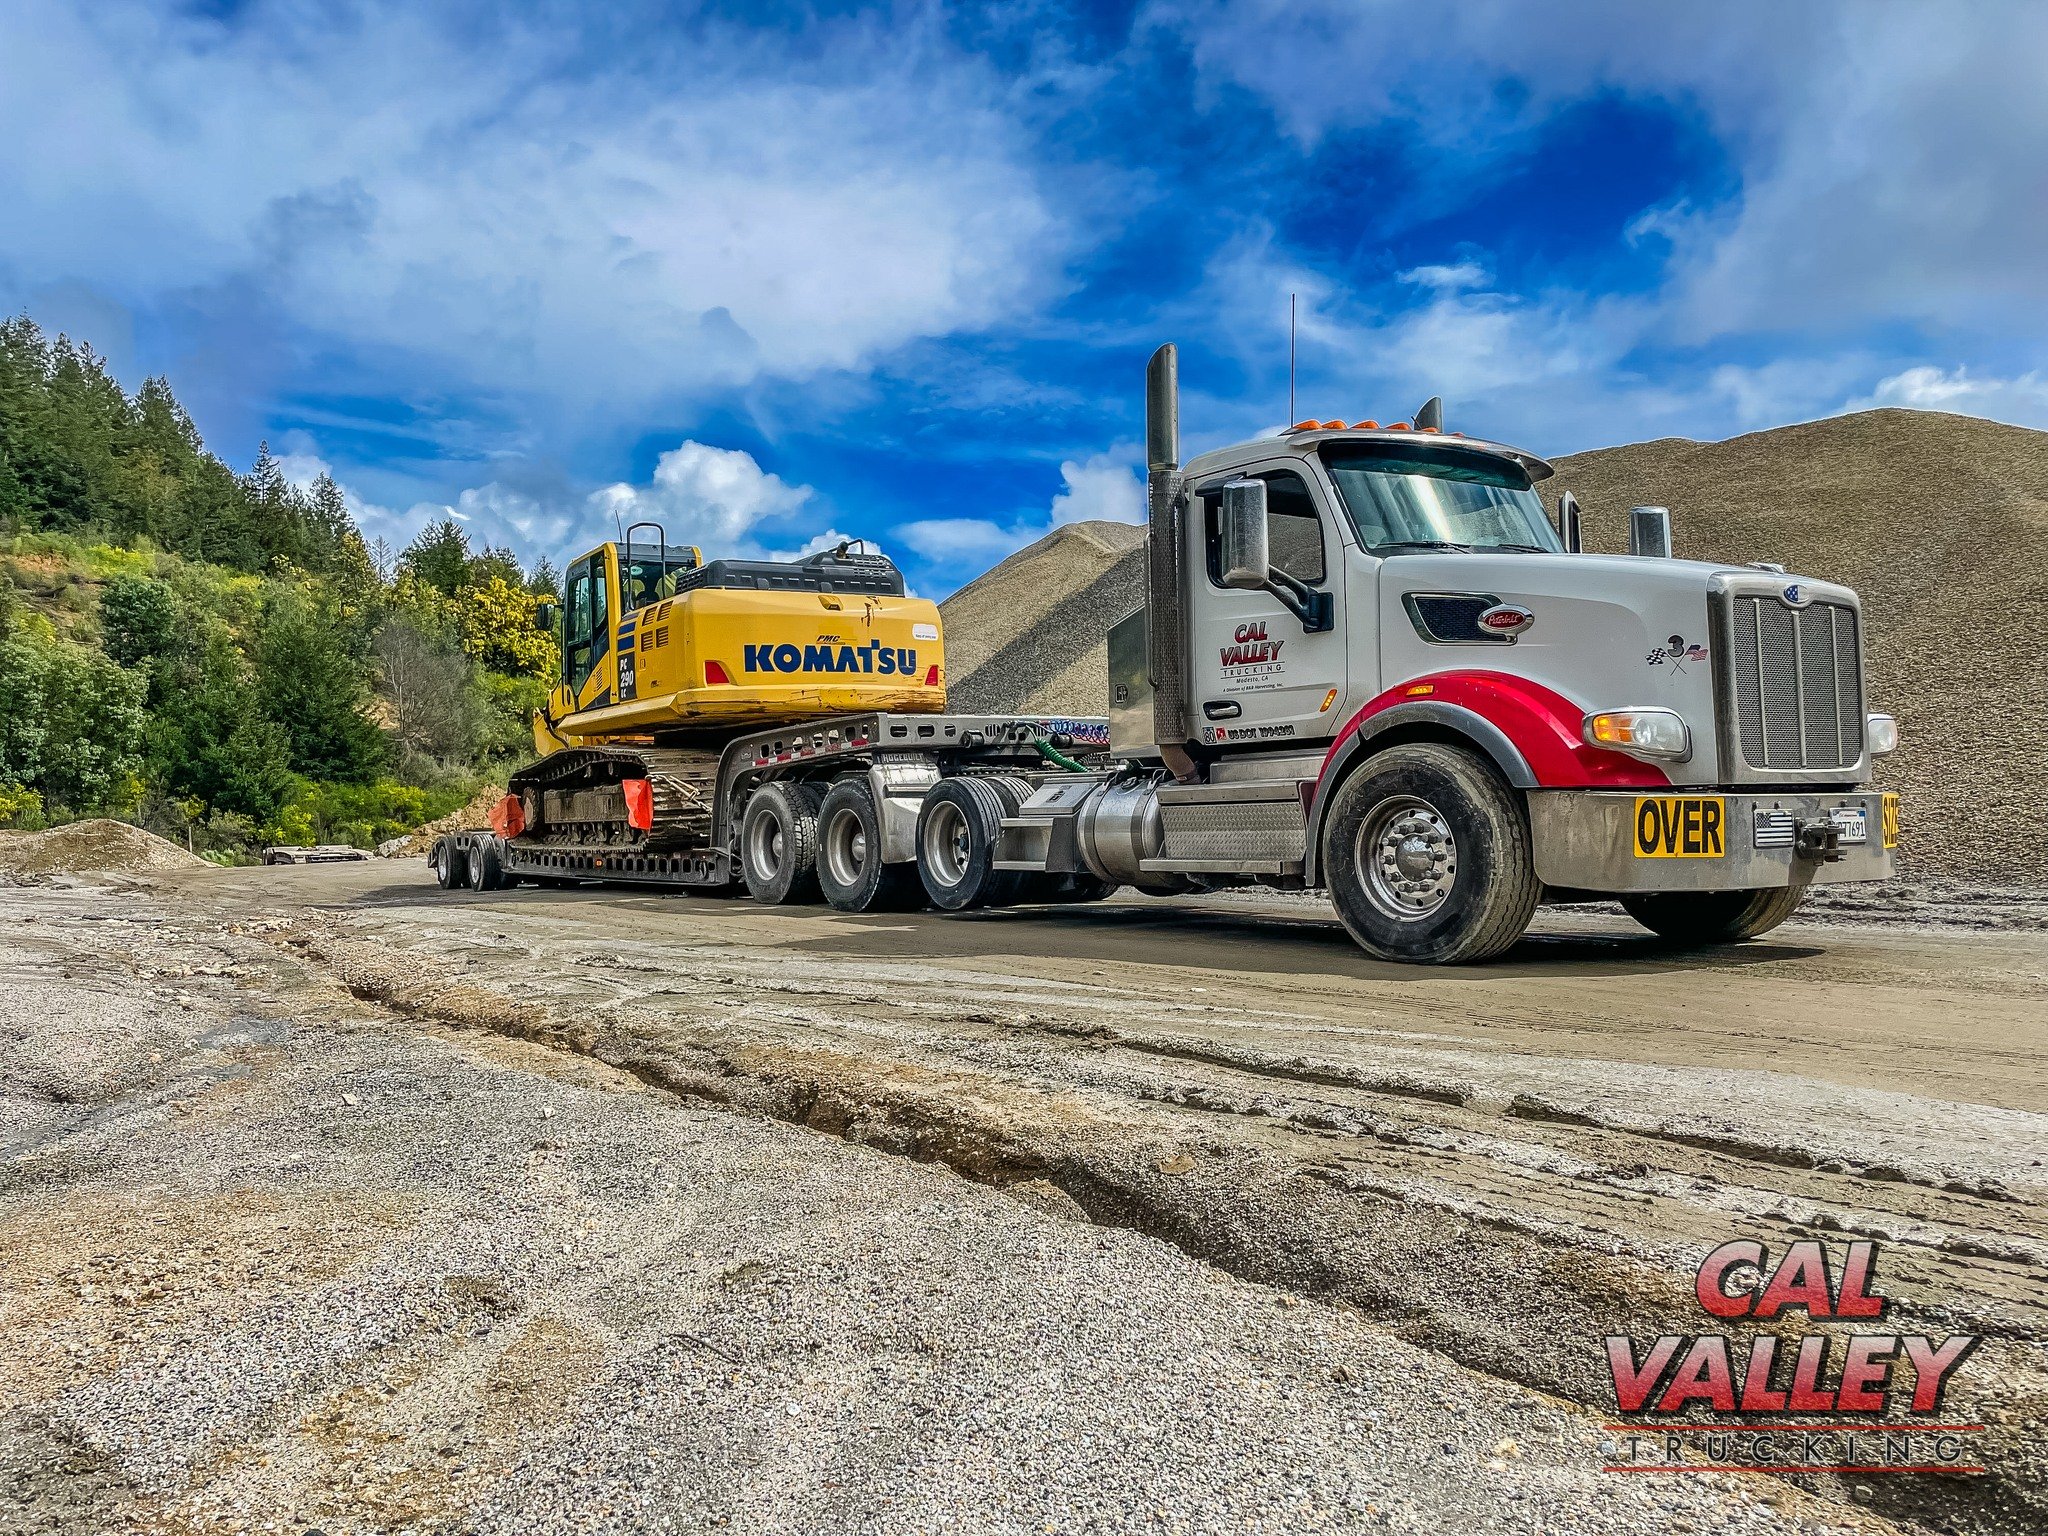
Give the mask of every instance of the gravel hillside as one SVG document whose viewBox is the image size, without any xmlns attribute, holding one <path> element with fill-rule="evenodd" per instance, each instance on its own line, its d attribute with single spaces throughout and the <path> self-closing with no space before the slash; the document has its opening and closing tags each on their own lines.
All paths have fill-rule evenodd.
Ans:
<svg viewBox="0 0 2048 1536">
<path fill-rule="evenodd" d="M 1667 439 L 1564 457 L 1545 499 L 1568 487 L 1582 500 L 1590 549 L 1625 549 L 1625 510 L 1636 503 L 1671 506 L 1681 555 L 1742 562 L 1761 558 L 1858 588 L 1867 606 L 1871 703 L 1900 715 L 1904 743 L 1880 777 L 1905 793 L 1904 844 L 1909 866 L 1921 873 L 2010 884 L 2043 881 L 2048 832 L 2048 762 L 2040 749 L 2048 703 L 2042 632 L 2048 625 L 2048 433 L 1940 413 L 1885 409 L 1761 432 L 1717 443 Z M 1106 709 L 1103 632 L 1142 600 L 1141 529 L 1091 522 L 1062 529 L 999 565 L 944 605 L 960 707 L 1100 713 Z"/>
</svg>

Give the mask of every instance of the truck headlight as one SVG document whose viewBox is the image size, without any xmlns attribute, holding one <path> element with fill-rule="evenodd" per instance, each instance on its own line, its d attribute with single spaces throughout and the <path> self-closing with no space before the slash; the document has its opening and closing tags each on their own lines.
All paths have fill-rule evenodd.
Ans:
<svg viewBox="0 0 2048 1536">
<path fill-rule="evenodd" d="M 1603 712 L 1586 715 L 1583 726 L 1583 737 L 1588 744 L 1641 757 L 1685 761 L 1691 752 L 1689 728 L 1680 715 L 1668 709 L 1646 708 Z"/>
<path fill-rule="evenodd" d="M 1884 713 L 1871 713 L 1866 717 L 1866 738 L 1868 750 L 1872 757 L 1884 756 L 1896 750 L 1899 737 L 1898 727 L 1895 717 Z"/>
</svg>

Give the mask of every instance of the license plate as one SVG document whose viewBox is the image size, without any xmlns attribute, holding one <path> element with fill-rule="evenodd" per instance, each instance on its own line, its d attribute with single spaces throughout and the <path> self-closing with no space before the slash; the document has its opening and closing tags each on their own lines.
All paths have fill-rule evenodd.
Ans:
<svg viewBox="0 0 2048 1536">
<path fill-rule="evenodd" d="M 1724 797 L 1647 796 L 1636 799 L 1633 829 L 1635 858 L 1719 858 L 1725 855 L 1726 818 Z"/>
<path fill-rule="evenodd" d="M 1881 798 L 1881 814 L 1882 846 L 1886 849 L 1896 849 L 1899 836 L 1899 794 L 1887 791 Z"/>
<path fill-rule="evenodd" d="M 1859 807 L 1837 807 L 1829 813 L 1837 832 L 1839 842 L 1844 845 L 1862 845 L 1868 841 L 1868 816 L 1866 811 Z"/>
</svg>

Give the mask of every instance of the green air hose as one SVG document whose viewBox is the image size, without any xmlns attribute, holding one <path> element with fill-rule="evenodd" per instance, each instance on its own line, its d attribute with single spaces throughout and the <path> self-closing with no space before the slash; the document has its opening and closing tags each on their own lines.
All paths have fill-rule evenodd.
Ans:
<svg viewBox="0 0 2048 1536">
<path fill-rule="evenodd" d="M 1034 740 L 1034 746 L 1045 759 L 1070 772 L 1084 772 L 1088 771 L 1081 763 L 1067 756 L 1054 747 L 1049 740 L 1041 738 Z"/>
</svg>

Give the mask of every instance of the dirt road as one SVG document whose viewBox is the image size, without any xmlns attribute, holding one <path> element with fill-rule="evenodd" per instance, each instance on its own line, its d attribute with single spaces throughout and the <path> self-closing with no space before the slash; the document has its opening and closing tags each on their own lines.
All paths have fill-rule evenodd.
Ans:
<svg viewBox="0 0 2048 1536">
<path fill-rule="evenodd" d="M 529 1229 L 550 1213 L 503 1214 L 509 1191 L 559 1191 L 591 1233 L 583 1289 L 502 1265 L 506 1244 L 421 1263 L 495 1289 L 521 1327 L 573 1333 L 508 1346 L 551 1404 L 538 1420 L 457 1443 L 471 1493 L 417 1506 L 417 1528 L 520 1509 L 506 1467 L 531 1464 L 536 1488 L 600 1488 L 616 1505 L 782 1528 L 1101 1528 L 1297 1528 L 1309 1524 L 1589 1531 L 1682 1521 L 1720 1530 L 1757 1516 L 1848 1527 L 1997 1530 L 2043 1519 L 2048 1300 L 2048 934 L 1803 926 L 1713 957 L 1665 952 L 1617 917 L 1550 916 L 1504 964 L 1433 973 L 1372 963 L 1306 903 L 1224 901 L 876 918 L 619 892 L 436 893 L 418 865 L 378 863 L 159 878 L 152 894 L 16 893 L 0 905 L 0 932 L 40 930 L 87 989 L 184 988 L 150 953 L 231 954 L 238 1016 L 271 1020 L 234 1092 L 278 1118 L 267 1073 L 310 1073 L 352 1099 L 304 1134 L 328 1204 L 284 1213 L 279 1230 L 322 1231 L 323 1278 L 373 1269 L 441 1223 Z M 1878 1239 L 1899 1330 L 1984 1335 L 1945 1405 L 1986 1474 L 1617 1477 L 1604 1336 L 1705 1332 L 1691 1273 L 1717 1242 Z M 812 1448 L 748 1431 L 687 1456 L 637 1408 L 632 1473 L 564 1470 L 608 1463 L 577 1436 L 645 1401 L 650 1323 L 594 1326 L 583 1293 L 642 1294 L 654 1253 L 690 1301 L 636 1307 L 746 1363 L 756 1356 L 715 1278 L 760 1263 L 783 1310 L 816 1317 L 817 1375 L 838 1405 L 872 1404 L 874 1438 L 808 1418 Z M 5 1192 L 9 1333 L 58 1285 L 80 1329 L 99 1320 L 54 1258 L 23 1273 L 21 1237 L 121 1201 L 103 1109 L 154 1089 L 29 1090 Z M 276 1425 L 367 1379 L 337 1357 L 241 1425 L 177 1452 L 177 1478 L 243 1512 L 321 1492 L 324 1529 L 391 1528 L 375 1513 Z M 79 1410 L 120 1393 L 61 1343 L 9 1422 L 63 1426 L 134 1508 L 185 1509 Z M 420 1344 L 419 1324 L 386 1348 L 430 1356 L 364 1405 L 415 1490 L 448 1482 L 412 1399 L 473 1401 L 490 1368 Z M 466 1109 L 536 1077 L 589 1095 L 576 1138 Z M 875 1337 L 907 1329 L 921 1339 L 917 1389 L 872 1368 Z M 351 1129 L 372 1117 L 387 1161 L 412 1137 L 418 1168 L 364 1175 Z M 161 1048 L 144 1006 L 119 1033 L 141 1054 L 189 1063 L 220 1044 Z M 1073 1498 L 1033 1503 L 1017 1478 L 1035 1465 Z M 456 1339 L 496 1304 L 447 1301 Z M 903 1456 L 936 1468 L 906 1504 Z M 735 1257 L 769 1225 L 776 1258 Z M 161 1173 L 177 1158 L 120 1144 Z M 217 1166 L 203 1199 L 235 1185 Z"/>
</svg>

